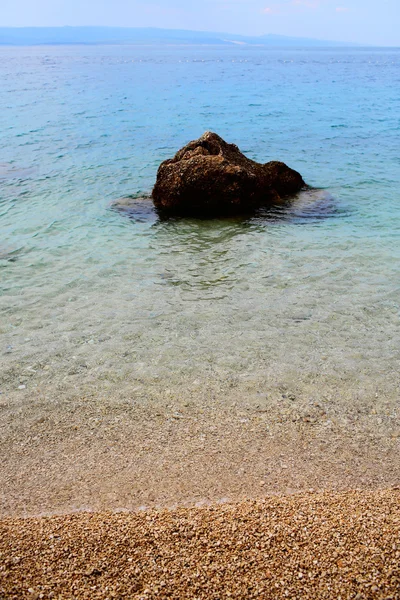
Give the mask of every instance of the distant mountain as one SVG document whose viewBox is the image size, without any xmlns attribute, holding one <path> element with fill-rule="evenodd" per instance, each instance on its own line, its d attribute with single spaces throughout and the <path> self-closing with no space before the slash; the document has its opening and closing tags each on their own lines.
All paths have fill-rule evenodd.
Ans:
<svg viewBox="0 0 400 600">
<path fill-rule="evenodd" d="M 304 38 L 299 38 L 268 34 L 256 37 L 222 33 L 151 28 L 87 27 L 30 27 L 16 28 L 0 27 L 0 45 L 47 45 L 70 44 L 143 44 L 184 45 L 231 45 L 297 47 L 353 46 L 353 44 Z"/>
</svg>

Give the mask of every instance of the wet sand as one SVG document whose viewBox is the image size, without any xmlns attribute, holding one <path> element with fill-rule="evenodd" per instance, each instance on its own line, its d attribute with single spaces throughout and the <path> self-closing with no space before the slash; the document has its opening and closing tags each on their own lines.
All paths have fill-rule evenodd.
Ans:
<svg viewBox="0 0 400 600">
<path fill-rule="evenodd" d="M 5 599 L 72 598 L 178 598 L 252 598 L 377 599 L 394 600 L 400 598 L 400 489 L 371 492 L 314 493 L 198 508 L 114 514 L 110 513 L 82 514 L 24 519 L 6 519 L 0 522 L 0 597 Z"/>
<path fill-rule="evenodd" d="M 227 500 L 234 501 L 274 494 L 284 494 L 309 490 L 377 489 L 400 485 L 400 436 L 395 397 L 366 390 L 359 394 L 350 389 L 315 396 L 315 389 L 271 387 L 266 391 L 251 384 L 234 386 L 225 381 L 225 386 L 187 386 L 184 392 L 179 386 L 160 390 L 160 386 L 136 388 L 120 386 L 119 393 L 93 391 L 86 396 L 45 391 L 42 395 L 26 390 L 10 393 L 2 400 L 0 432 L 2 461 L 0 471 L 0 516 L 24 516 L 73 512 L 77 510 L 102 511 L 145 507 L 162 508 Z"/>
<path fill-rule="evenodd" d="M 400 436 L 397 393 L 364 385 L 360 391 L 346 379 L 345 386 L 336 389 L 321 379 L 319 388 L 315 383 L 285 387 L 279 384 L 241 383 L 233 379 L 216 382 L 197 382 L 165 388 L 159 384 L 116 383 L 114 389 L 87 388 L 85 395 L 68 387 L 55 389 L 48 384 L 37 390 L 26 389 L 8 392 L 0 397 L 0 435 L 2 460 L 0 470 L 0 516 L 35 516 L 41 514 L 68 513 L 83 509 L 93 511 L 184 506 L 227 500 L 234 501 L 274 494 L 285 494 L 310 490 L 377 489 L 400 485 Z"/>
<path fill-rule="evenodd" d="M 195 381 L 192 385 L 163 387 L 159 384 L 118 382 L 113 389 L 88 388 L 85 393 L 68 387 L 11 390 L 0 399 L 2 459 L 0 474 L 1 519 L 0 529 L 0 598 L 245 598 L 399 598 L 400 533 L 399 528 L 400 439 L 395 392 L 367 386 L 321 384 L 319 394 L 314 380 L 309 386 L 242 383 L 234 378 L 214 383 Z"/>
</svg>

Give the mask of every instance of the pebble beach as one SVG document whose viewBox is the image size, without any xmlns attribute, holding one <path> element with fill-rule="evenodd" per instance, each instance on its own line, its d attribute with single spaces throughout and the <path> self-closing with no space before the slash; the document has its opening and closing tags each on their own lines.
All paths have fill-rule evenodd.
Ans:
<svg viewBox="0 0 400 600">
<path fill-rule="evenodd" d="M 265 49 L 253 47 L 61 46 L 0 48 L 0 129 L 5 132 L 0 172 L 0 600 L 185 598 L 400 599 L 399 487 L 400 483 L 399 342 L 400 218 L 398 152 L 398 49 Z M 207 129 L 215 131 L 256 161 L 283 160 L 311 186 L 285 206 L 238 219 L 164 219 L 142 200 L 149 197 L 160 163 Z M 138 210 L 125 210 L 134 197 Z"/>
<path fill-rule="evenodd" d="M 269 381 L 268 395 L 253 384 L 214 383 L 171 388 L 160 393 L 149 385 L 135 392 L 136 402 L 132 402 L 132 391 L 120 385 L 106 396 L 99 391 L 83 398 L 54 391 L 53 401 L 22 390 L 8 395 L 9 403 L 2 404 L 2 467 L 0 473 L 0 600 L 51 598 L 305 598 L 400 599 L 400 558 L 399 431 L 394 415 L 395 395 L 355 393 L 353 388 L 328 396 L 310 403 L 310 390 L 299 385 L 286 389 Z"/>
<path fill-rule="evenodd" d="M 400 597 L 400 490 L 396 489 L 374 491 L 351 491 L 343 493 L 313 493 L 277 497 L 197 508 L 129 513 L 91 513 L 24 519 L 6 519 L 0 522 L 0 598 L 9 600 L 49 598 L 66 599 L 78 598 L 93 599 L 130 598 L 134 599 L 183 598 L 354 599 L 395 600 Z"/>
</svg>

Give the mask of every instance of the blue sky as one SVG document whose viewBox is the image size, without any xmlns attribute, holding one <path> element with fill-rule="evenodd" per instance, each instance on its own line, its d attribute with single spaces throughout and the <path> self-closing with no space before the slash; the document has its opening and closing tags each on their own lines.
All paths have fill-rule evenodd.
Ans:
<svg viewBox="0 0 400 600">
<path fill-rule="evenodd" d="M 217 31 L 255 35 L 268 33 L 363 43 L 400 46 L 400 0 L 147 0 L 0 0 L 0 26 L 52 26 L 75 25 L 101 25 L 143 27 L 147 26 Z"/>
</svg>

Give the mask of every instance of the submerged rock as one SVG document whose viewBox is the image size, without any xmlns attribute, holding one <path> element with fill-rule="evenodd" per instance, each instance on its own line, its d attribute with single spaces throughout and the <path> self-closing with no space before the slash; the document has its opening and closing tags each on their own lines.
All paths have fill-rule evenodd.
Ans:
<svg viewBox="0 0 400 600">
<path fill-rule="evenodd" d="M 155 206 L 160 210 L 167 213 L 189 215 L 222 215 L 248 212 L 260 206 L 271 206 L 281 202 L 283 198 L 297 193 L 305 184 L 300 174 L 281 162 L 276 161 L 260 164 L 246 157 L 236 145 L 227 143 L 219 136 L 212 132 L 206 132 L 197 140 L 191 142 L 179 151 L 174 157 L 163 162 L 158 169 L 157 178 L 152 195 Z"/>
<path fill-rule="evenodd" d="M 135 221 L 142 222 L 147 222 L 157 220 L 157 214 L 154 208 L 151 198 L 148 196 L 142 196 L 138 197 L 134 196 L 128 196 L 126 197 L 119 198 L 111 202 L 109 206 L 111 209 L 123 214 Z"/>
</svg>

